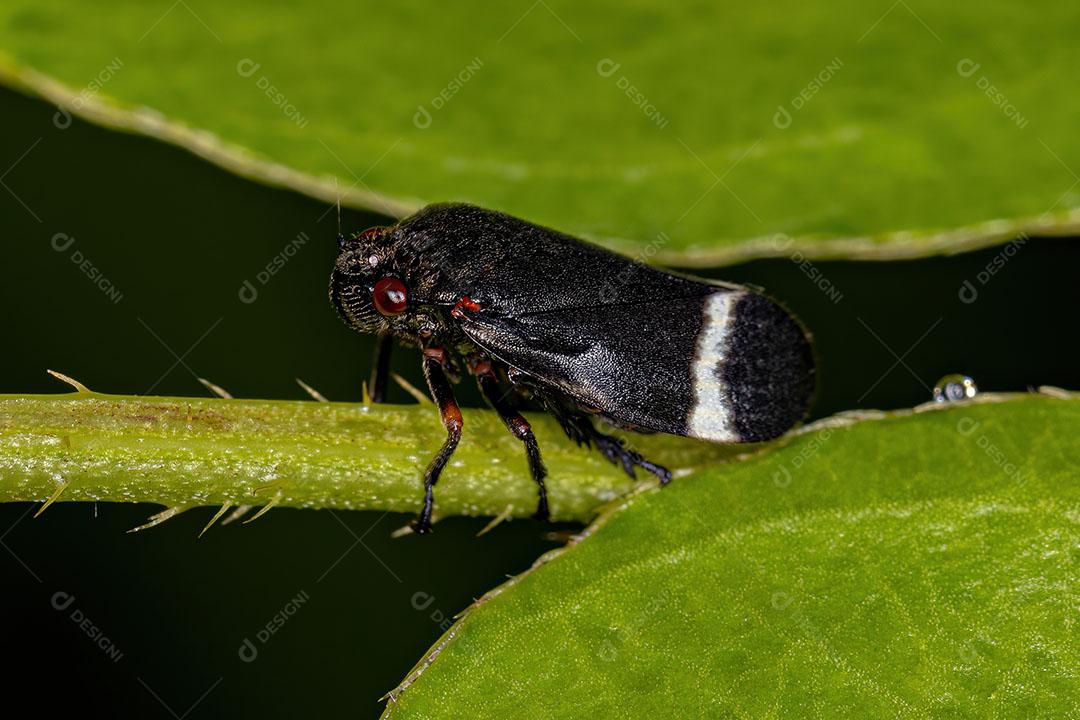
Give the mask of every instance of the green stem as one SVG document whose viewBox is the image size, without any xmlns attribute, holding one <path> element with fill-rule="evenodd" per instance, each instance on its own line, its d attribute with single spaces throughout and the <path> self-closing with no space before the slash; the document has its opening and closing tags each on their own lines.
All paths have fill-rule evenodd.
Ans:
<svg viewBox="0 0 1080 720">
<path fill-rule="evenodd" d="M 117 396 L 82 391 L 63 395 L 0 395 L 0 502 L 46 501 L 59 491 L 59 501 L 151 502 L 182 509 L 201 506 L 274 504 L 279 506 L 416 512 L 421 502 L 421 472 L 444 438 L 444 431 L 432 406 L 357 405 L 343 403 Z M 497 515 L 511 506 L 514 517 L 533 513 L 537 494 L 528 474 L 524 451 L 492 412 L 466 409 L 463 441 L 436 490 L 438 515 Z M 530 416 L 550 473 L 548 484 L 554 520 L 588 520 L 600 505 L 632 490 L 635 483 L 596 453 L 574 446 L 550 417 Z M 731 455 L 734 449 L 668 437 L 629 436 L 637 449 L 676 469 L 694 467 Z"/>
</svg>

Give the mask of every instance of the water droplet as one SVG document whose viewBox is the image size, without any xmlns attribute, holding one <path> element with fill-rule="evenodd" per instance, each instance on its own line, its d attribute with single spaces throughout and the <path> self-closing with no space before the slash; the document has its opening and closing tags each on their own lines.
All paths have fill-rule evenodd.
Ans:
<svg viewBox="0 0 1080 720">
<path fill-rule="evenodd" d="M 978 389 L 972 377 L 960 374 L 950 374 L 940 379 L 933 388 L 933 401 L 938 402 L 953 402 L 972 398 L 977 395 Z"/>
</svg>

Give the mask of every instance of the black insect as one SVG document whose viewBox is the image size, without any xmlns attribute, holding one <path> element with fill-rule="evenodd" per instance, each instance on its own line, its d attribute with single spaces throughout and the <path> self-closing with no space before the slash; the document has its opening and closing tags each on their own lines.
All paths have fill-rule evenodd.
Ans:
<svg viewBox="0 0 1080 720">
<path fill-rule="evenodd" d="M 449 436 L 424 473 L 424 507 L 413 528 L 418 532 L 430 532 L 434 486 L 460 439 L 463 421 L 451 387 L 465 371 L 474 375 L 482 394 L 525 448 L 531 473 L 540 493 L 535 517 L 548 518 L 544 465 L 534 435 L 511 398 L 528 397 L 553 414 L 578 445 L 593 445 L 633 477 L 637 466 L 651 472 L 665 485 L 672 474 L 594 427 L 594 417 L 638 432 L 660 432 L 720 442 L 753 442 L 777 437 L 804 416 L 814 389 L 814 364 L 807 334 L 783 308 L 751 289 L 668 273 L 630 260 L 561 233 L 507 215 L 464 204 L 431 205 L 393 226 L 372 228 L 340 240 L 340 250 L 331 279 L 330 299 L 350 327 L 380 336 L 370 387 L 372 400 L 383 401 L 391 340 L 422 348 L 424 374 Z"/>
</svg>

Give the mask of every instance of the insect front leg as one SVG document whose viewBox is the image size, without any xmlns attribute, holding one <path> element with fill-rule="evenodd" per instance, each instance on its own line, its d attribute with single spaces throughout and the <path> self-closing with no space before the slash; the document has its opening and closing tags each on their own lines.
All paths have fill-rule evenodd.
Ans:
<svg viewBox="0 0 1080 720">
<path fill-rule="evenodd" d="M 424 477 L 425 496 L 422 512 L 412 526 L 415 532 L 422 534 L 431 532 L 431 518 L 434 504 L 433 489 L 443 469 L 459 443 L 463 421 L 447 372 L 448 357 L 445 348 L 424 348 L 423 353 L 423 371 L 431 394 L 439 409 L 442 421 L 447 433 L 447 437 L 443 445 L 427 467 Z"/>
<path fill-rule="evenodd" d="M 390 334 L 385 332 L 378 335 L 373 367 L 369 382 L 369 393 L 372 403 L 384 403 L 389 373 L 389 363 L 393 339 Z"/>
<path fill-rule="evenodd" d="M 475 362 L 472 366 L 480 390 L 485 399 L 499 415 L 510 432 L 523 442 L 526 451 L 530 473 L 538 488 L 539 499 L 536 512 L 533 517 L 540 520 L 548 520 L 550 515 L 545 482 L 547 471 L 542 461 L 538 445 L 530 425 L 522 415 L 512 408 L 507 399 L 507 394 L 500 389 L 497 378 L 489 360 L 483 359 Z"/>
</svg>

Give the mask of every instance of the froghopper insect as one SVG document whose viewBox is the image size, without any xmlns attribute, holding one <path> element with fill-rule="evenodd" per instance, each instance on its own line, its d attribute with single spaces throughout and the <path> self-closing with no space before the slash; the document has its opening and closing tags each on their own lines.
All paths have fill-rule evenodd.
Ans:
<svg viewBox="0 0 1080 720">
<path fill-rule="evenodd" d="M 597 420 L 632 431 L 665 433 L 724 443 L 760 442 L 780 435 L 806 415 L 815 387 L 814 361 L 808 334 L 788 311 L 756 290 L 664 271 L 624 257 L 565 234 L 508 215 L 465 204 L 430 205 L 392 226 L 371 228 L 339 239 L 340 251 L 331 276 L 330 299 L 342 318 L 353 329 L 379 336 L 369 392 L 376 403 L 384 399 L 392 342 L 420 348 L 426 385 L 437 405 L 448 436 L 424 472 L 424 507 L 412 527 L 419 533 L 430 532 L 436 482 L 460 441 L 463 422 L 452 386 L 466 374 L 473 375 L 483 396 L 523 445 L 538 493 L 537 518 L 549 518 L 545 465 L 530 425 L 518 410 L 523 401 L 553 414 L 570 438 L 583 446 L 592 446 L 633 477 L 640 467 L 667 484 L 672 474 L 596 427 Z"/>
</svg>

